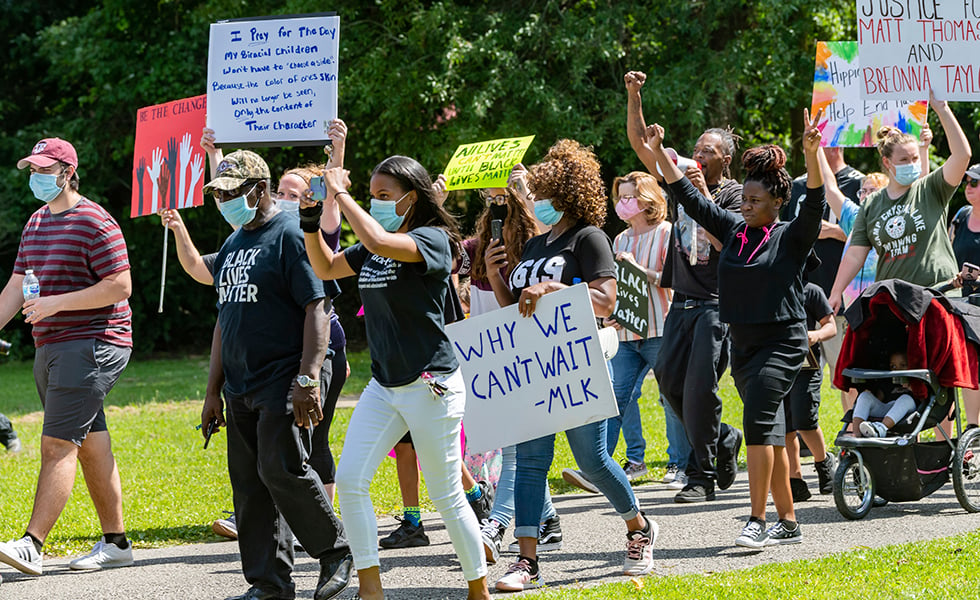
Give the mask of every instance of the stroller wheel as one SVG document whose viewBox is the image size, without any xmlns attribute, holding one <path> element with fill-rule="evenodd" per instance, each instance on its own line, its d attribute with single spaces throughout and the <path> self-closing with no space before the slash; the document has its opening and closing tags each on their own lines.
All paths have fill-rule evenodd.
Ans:
<svg viewBox="0 0 980 600">
<path fill-rule="evenodd" d="M 835 473 L 834 482 L 834 499 L 839 512 L 847 519 L 856 520 L 864 518 L 871 510 L 874 498 L 874 482 L 871 474 L 867 467 L 859 464 L 857 456 L 849 451 L 841 460 Z"/>
<path fill-rule="evenodd" d="M 969 512 L 980 512 L 980 429 L 974 428 L 963 433 L 958 442 L 951 467 L 953 478 L 954 489 L 958 500 L 962 507 Z"/>
</svg>

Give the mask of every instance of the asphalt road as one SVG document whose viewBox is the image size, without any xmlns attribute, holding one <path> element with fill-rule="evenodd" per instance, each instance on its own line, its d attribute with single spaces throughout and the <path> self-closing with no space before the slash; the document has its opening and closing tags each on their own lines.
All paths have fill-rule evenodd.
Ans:
<svg viewBox="0 0 980 600">
<path fill-rule="evenodd" d="M 957 504 L 951 483 L 923 500 L 877 508 L 864 521 L 846 521 L 835 508 L 832 496 L 816 496 L 796 508 L 805 539 L 800 545 L 769 548 L 761 552 L 747 551 L 732 545 L 747 516 L 749 503 L 747 477 L 743 470 L 730 490 L 718 493 L 717 501 L 694 505 L 673 504 L 673 491 L 658 483 L 646 483 L 635 488 L 642 509 L 661 526 L 655 549 L 655 576 L 740 569 L 766 563 L 815 558 L 861 546 L 870 547 L 948 536 L 980 528 L 980 513 L 968 514 Z M 136 551 L 134 567 L 91 573 L 69 572 L 66 559 L 47 559 L 43 577 L 25 576 L 3 565 L 0 600 L 54 600 L 83 598 L 87 600 L 222 599 L 242 593 L 248 587 L 241 574 L 236 542 L 218 542 Z M 540 554 L 542 574 L 549 586 L 591 586 L 619 580 L 625 552 L 625 526 L 602 496 L 580 494 L 556 496 L 553 500 L 562 519 L 564 549 Z M 438 514 L 426 514 L 422 517 L 432 544 L 425 548 L 381 551 L 382 576 L 389 600 L 465 598 L 465 582 Z M 318 573 L 318 563 L 301 553 L 295 569 L 298 598 L 311 598 Z M 513 555 L 506 555 L 488 571 L 491 583 L 505 572 Z M 397 525 L 392 518 L 379 519 L 380 535 L 385 535 Z M 804 465 L 804 473 L 814 490 L 816 481 L 810 465 Z M 356 581 L 340 598 L 354 598 Z M 509 529 L 504 541 L 513 540 Z"/>
</svg>

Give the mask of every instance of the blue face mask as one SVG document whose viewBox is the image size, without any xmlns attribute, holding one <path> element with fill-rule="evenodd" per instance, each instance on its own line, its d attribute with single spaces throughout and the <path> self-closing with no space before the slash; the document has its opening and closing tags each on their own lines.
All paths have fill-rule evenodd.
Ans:
<svg viewBox="0 0 980 600">
<path fill-rule="evenodd" d="M 254 219 L 257 211 L 258 203 L 254 207 L 250 207 L 247 200 L 247 196 L 256 188 L 253 186 L 252 190 L 241 196 L 224 202 L 219 203 L 219 210 L 226 221 L 233 227 L 237 228 L 248 224 Z"/>
<path fill-rule="evenodd" d="M 395 201 L 371 198 L 370 214 L 387 232 L 395 232 L 401 227 L 407 215 L 407 210 L 405 215 L 398 215 L 396 211 L 397 204 L 403 200 L 411 192 L 406 192 L 402 197 Z"/>
<path fill-rule="evenodd" d="M 58 175 L 37 173 L 31 173 L 29 181 L 29 185 L 36 198 L 42 202 L 49 203 L 59 196 L 65 187 L 59 187 L 57 183 Z"/>
<path fill-rule="evenodd" d="M 563 215 L 563 211 L 559 211 L 554 208 L 550 199 L 534 201 L 534 215 L 539 221 L 548 226 L 552 226 L 560 221 Z"/>
<path fill-rule="evenodd" d="M 904 186 L 909 186 L 918 179 L 921 173 L 921 168 L 919 163 L 906 163 L 908 164 L 895 165 L 895 181 Z"/>
</svg>

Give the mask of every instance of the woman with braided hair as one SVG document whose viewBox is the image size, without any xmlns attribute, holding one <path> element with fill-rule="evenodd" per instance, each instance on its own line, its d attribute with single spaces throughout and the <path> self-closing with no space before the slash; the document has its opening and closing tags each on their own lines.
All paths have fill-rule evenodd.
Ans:
<svg viewBox="0 0 980 600">
<path fill-rule="evenodd" d="M 742 159 L 745 176 L 741 209 L 742 219 L 708 201 L 690 182 L 663 151 L 663 128 L 655 123 L 645 133 L 668 186 L 691 217 L 722 243 L 719 265 L 719 307 L 721 320 L 729 324 L 732 338 L 732 375 L 744 406 L 743 426 L 746 443 L 751 505 L 751 517 L 734 543 L 752 548 L 802 542 L 801 530 L 795 519 L 784 436 L 785 426 L 782 403 L 804 361 L 808 346 L 804 305 L 803 276 L 812 247 L 819 234 L 825 202 L 822 178 L 816 154 L 820 150 L 819 113 L 811 120 L 805 110 L 804 150 L 807 156 L 807 194 L 797 218 L 789 222 L 778 221 L 779 209 L 789 196 L 792 181 L 785 168 L 786 152 L 771 144 L 746 150 Z M 771 488 L 779 521 L 767 529 L 765 525 L 767 497 Z"/>
</svg>

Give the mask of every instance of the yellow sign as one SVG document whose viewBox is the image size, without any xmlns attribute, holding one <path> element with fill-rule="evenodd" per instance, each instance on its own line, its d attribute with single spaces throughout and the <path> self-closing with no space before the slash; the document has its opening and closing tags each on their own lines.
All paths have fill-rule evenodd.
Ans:
<svg viewBox="0 0 980 600">
<path fill-rule="evenodd" d="M 461 145 L 457 148 L 444 173 L 447 179 L 447 190 L 505 187 L 512 168 L 521 161 L 534 138 L 533 136 L 502 139 Z"/>
</svg>

